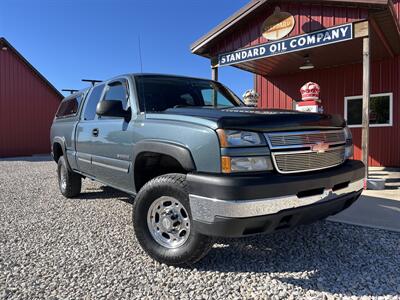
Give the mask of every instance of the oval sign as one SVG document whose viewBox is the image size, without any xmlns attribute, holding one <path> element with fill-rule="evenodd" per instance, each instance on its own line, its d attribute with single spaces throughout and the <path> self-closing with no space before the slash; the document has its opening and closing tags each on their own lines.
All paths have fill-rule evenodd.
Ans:
<svg viewBox="0 0 400 300">
<path fill-rule="evenodd" d="M 262 25 L 261 31 L 263 36 L 264 37 L 269 40 L 277 40 L 282 38 L 286 36 L 291 32 L 295 25 L 295 21 L 294 16 L 287 12 L 281 12 L 279 7 L 276 7 L 274 13 L 266 19 Z"/>
</svg>

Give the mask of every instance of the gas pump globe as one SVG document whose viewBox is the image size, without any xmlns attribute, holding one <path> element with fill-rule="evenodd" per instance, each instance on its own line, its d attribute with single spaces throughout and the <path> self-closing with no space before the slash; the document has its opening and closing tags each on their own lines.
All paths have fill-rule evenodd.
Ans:
<svg viewBox="0 0 400 300">
<path fill-rule="evenodd" d="M 323 108 L 321 102 L 319 98 L 320 90 L 320 86 L 316 83 L 312 82 L 308 82 L 301 87 L 300 92 L 302 97 L 301 101 L 297 102 L 296 105 L 296 110 L 306 112 L 324 113 L 323 112 Z"/>
<path fill-rule="evenodd" d="M 244 102 L 247 106 L 256 107 L 257 107 L 259 98 L 259 95 L 255 90 L 251 89 L 245 92 L 242 97 Z"/>
</svg>

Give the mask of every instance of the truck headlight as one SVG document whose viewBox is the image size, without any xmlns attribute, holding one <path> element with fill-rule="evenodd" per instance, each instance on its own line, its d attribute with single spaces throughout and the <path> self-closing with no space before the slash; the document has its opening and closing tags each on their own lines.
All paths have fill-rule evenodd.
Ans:
<svg viewBox="0 0 400 300">
<path fill-rule="evenodd" d="M 220 144 L 222 148 L 230 147 L 251 146 L 262 145 L 263 142 L 259 134 L 254 132 L 234 130 L 228 130 L 218 129 L 217 132 L 219 138 Z"/>
<path fill-rule="evenodd" d="M 236 157 L 222 156 L 221 159 L 222 173 L 245 172 L 252 172 L 272 170 L 273 169 L 272 164 L 270 157 L 266 156 L 260 156 L 240 157 Z"/>
<path fill-rule="evenodd" d="M 353 145 L 352 134 L 349 128 L 349 127 L 346 126 L 344 130 L 346 143 L 345 146 L 345 159 L 348 159 L 353 156 L 354 151 L 353 150 Z"/>
</svg>

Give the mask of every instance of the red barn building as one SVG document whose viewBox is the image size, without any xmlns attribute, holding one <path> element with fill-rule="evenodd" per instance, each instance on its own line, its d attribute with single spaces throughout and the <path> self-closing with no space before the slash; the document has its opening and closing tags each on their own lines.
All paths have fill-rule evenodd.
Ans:
<svg viewBox="0 0 400 300">
<path fill-rule="evenodd" d="M 400 0 L 319 0 L 300 1 L 290 0 L 254 0 L 191 45 L 191 52 L 210 59 L 214 80 L 218 75 L 218 68 L 229 65 L 254 73 L 254 88 L 260 96 L 258 106 L 262 108 L 277 108 L 292 109 L 300 97 L 299 88 L 309 80 L 318 83 L 321 88 L 320 98 L 326 113 L 343 115 L 352 129 L 355 146 L 355 159 L 362 159 L 362 131 L 367 133 L 363 145 L 369 145 L 367 154 L 369 165 L 400 167 Z M 363 120 L 370 125 L 361 129 Z M 363 111 L 369 104 L 369 119 L 367 110 Z"/>
<path fill-rule="evenodd" d="M 51 124 L 55 113 L 60 102 L 63 97 L 58 90 L 25 59 L 5 38 L 0 38 L 0 157 L 21 156 L 45 153 L 50 153 L 50 148 L 49 137 Z"/>
</svg>

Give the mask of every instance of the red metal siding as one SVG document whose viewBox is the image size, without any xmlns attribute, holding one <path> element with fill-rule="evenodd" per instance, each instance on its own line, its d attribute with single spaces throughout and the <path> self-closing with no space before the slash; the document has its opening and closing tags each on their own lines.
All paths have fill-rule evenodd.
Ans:
<svg viewBox="0 0 400 300">
<path fill-rule="evenodd" d="M 360 63 L 328 69 L 312 71 L 305 71 L 293 75 L 267 79 L 260 76 L 256 76 L 256 90 L 261 94 L 261 101 L 260 106 L 266 108 L 292 108 L 292 99 L 300 99 L 299 88 L 307 81 L 316 81 L 321 87 L 321 92 L 320 97 L 323 103 L 324 109 L 327 113 L 344 115 L 344 96 L 362 95 L 362 67 Z M 371 90 L 372 94 L 389 92 L 393 92 L 393 126 L 389 127 L 374 127 L 370 128 L 370 154 L 369 163 L 373 166 L 400 166 L 400 59 L 400 55 L 392 59 L 372 63 L 371 73 Z M 361 128 L 352 129 L 355 145 L 355 159 L 361 159 Z"/>
<path fill-rule="evenodd" d="M 295 18 L 296 24 L 289 36 L 293 36 L 308 32 L 349 22 L 353 22 L 362 19 L 368 18 L 368 10 L 363 8 L 351 7 L 328 6 L 319 4 L 281 3 L 279 5 L 282 11 L 290 12 Z M 224 41 L 213 47 L 210 52 L 213 57 L 220 53 L 231 51 L 244 47 L 255 45 L 262 43 L 267 42 L 260 32 L 262 24 L 268 16 L 273 13 L 275 6 L 269 6 L 255 14 L 252 20 L 244 24 L 238 29 L 230 33 L 225 37 Z"/>
<path fill-rule="evenodd" d="M 49 137 L 50 128 L 54 114 L 60 102 L 59 95 L 52 89 L 30 68 L 10 49 L 5 51 L 0 49 L 0 157 L 29 155 L 50 152 Z"/>
</svg>

